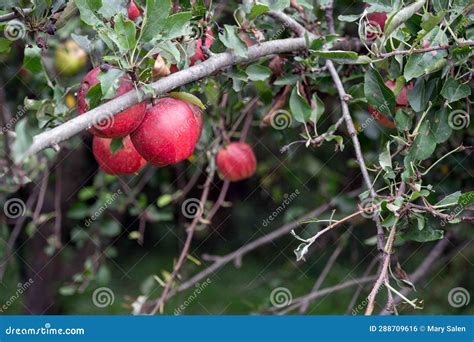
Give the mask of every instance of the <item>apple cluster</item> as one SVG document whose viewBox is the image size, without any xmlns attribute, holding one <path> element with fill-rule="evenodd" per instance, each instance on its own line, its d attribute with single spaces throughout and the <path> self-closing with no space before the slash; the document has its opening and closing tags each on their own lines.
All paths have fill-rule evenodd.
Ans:
<svg viewBox="0 0 474 342">
<path fill-rule="evenodd" d="M 203 128 L 203 115 L 201 109 L 195 105 L 182 100 L 170 97 L 164 97 L 157 99 L 153 99 L 149 105 L 144 100 L 116 114 L 103 122 L 99 122 L 88 130 L 93 136 L 93 154 L 101 169 L 107 174 L 116 175 L 134 174 L 139 171 L 148 163 L 157 167 L 163 167 L 176 164 L 189 158 L 193 153 Z M 256 169 L 256 157 L 250 145 L 240 142 L 226 144 L 216 155 L 216 163 L 222 178 L 232 181 L 238 181 L 252 176 Z M 108 72 L 110 67 L 96 67 L 87 73 L 80 84 L 77 96 L 77 104 L 79 116 L 90 109 L 87 99 L 87 95 L 90 89 L 99 83 L 98 75 L 102 72 Z M 120 78 L 115 97 L 120 96 L 130 91 L 134 90 L 135 86 L 131 78 L 127 73 Z M 205 55 L 201 48 L 203 43 L 200 38 L 196 44 L 195 54 L 190 60 L 191 64 L 205 60 Z M 129 9 L 129 17 L 138 17 L 141 13 L 136 6 Z M 122 139 L 122 145 L 117 149 L 111 149 L 112 139 Z M 204 44 L 209 48 L 212 43 L 212 32 L 208 30 Z"/>
</svg>

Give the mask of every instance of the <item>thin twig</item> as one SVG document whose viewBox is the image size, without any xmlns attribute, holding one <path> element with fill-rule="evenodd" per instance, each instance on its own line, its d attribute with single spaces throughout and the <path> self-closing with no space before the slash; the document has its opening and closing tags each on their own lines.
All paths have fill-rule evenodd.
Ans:
<svg viewBox="0 0 474 342">
<path fill-rule="evenodd" d="M 203 210 L 199 210 L 190 225 L 187 229 L 187 237 L 180 255 L 177 262 L 174 267 L 173 271 L 169 277 L 162 293 L 160 297 L 155 306 L 151 312 L 151 316 L 152 315 L 156 314 L 158 310 L 163 311 L 165 303 L 168 297 L 169 292 L 187 256 L 190 248 L 195 229 L 203 216 Z M 214 178 L 215 170 L 216 169 L 212 169 L 209 174 L 205 183 L 203 189 L 200 199 L 200 203 L 201 203 L 203 207 L 207 200 L 209 193 L 211 184 Z"/>
</svg>

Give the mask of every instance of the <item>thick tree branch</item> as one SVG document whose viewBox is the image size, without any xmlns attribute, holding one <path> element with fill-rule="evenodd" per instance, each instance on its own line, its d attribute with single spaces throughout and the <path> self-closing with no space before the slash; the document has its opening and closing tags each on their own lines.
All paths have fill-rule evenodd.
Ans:
<svg viewBox="0 0 474 342">
<path fill-rule="evenodd" d="M 149 85 L 156 91 L 156 95 L 162 95 L 178 87 L 211 75 L 227 67 L 237 64 L 250 62 L 270 55 L 298 51 L 306 49 L 306 42 L 304 38 L 291 38 L 289 39 L 274 40 L 250 47 L 246 57 L 242 57 L 238 56 L 232 52 L 227 52 L 214 55 L 207 60 L 182 71 L 172 74 Z M 74 118 L 59 126 L 35 136 L 32 144 L 25 154 L 25 157 L 31 156 L 46 148 L 57 144 L 68 139 L 102 120 L 104 120 L 125 109 L 128 108 L 142 100 L 150 99 L 153 95 L 149 92 L 145 93 L 140 87 L 137 91 L 133 91 L 118 97 L 87 112 Z"/>
</svg>

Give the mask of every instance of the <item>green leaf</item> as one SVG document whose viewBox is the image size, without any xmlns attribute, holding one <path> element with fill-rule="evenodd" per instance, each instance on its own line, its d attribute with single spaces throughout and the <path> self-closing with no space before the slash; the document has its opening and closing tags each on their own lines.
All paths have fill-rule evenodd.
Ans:
<svg viewBox="0 0 474 342">
<path fill-rule="evenodd" d="M 424 160 L 432 155 L 436 147 L 436 140 L 433 133 L 430 129 L 430 125 L 429 121 L 425 121 L 421 124 L 419 132 L 415 139 L 413 144 L 410 149 L 410 153 L 409 153 L 413 160 Z"/>
<path fill-rule="evenodd" d="M 450 137 L 452 133 L 452 129 L 449 124 L 448 115 L 448 107 L 443 107 L 437 111 L 434 118 L 432 130 L 438 144 L 440 144 L 444 142 Z"/>
<path fill-rule="evenodd" d="M 426 242 L 438 240 L 443 238 L 444 234 L 443 230 L 435 229 L 431 228 L 428 224 L 424 229 L 420 230 L 418 228 L 418 220 L 415 226 L 414 224 L 410 228 L 403 236 L 404 239 L 419 242 Z"/>
<path fill-rule="evenodd" d="M 438 78 L 432 79 L 426 84 L 424 78 L 417 79 L 413 88 L 407 91 L 407 97 L 411 107 L 416 112 L 421 112 L 425 110 L 438 83 Z"/>
<path fill-rule="evenodd" d="M 383 170 L 387 172 L 391 172 L 392 170 L 392 163 L 390 149 L 390 142 L 391 141 L 387 142 L 386 148 L 379 156 L 379 163 Z"/>
<path fill-rule="evenodd" d="M 110 148 L 111 154 L 115 154 L 115 153 L 123 148 L 123 138 L 113 138 L 110 144 Z"/>
<path fill-rule="evenodd" d="M 34 74 L 37 74 L 43 71 L 43 66 L 41 62 L 41 49 L 36 46 L 29 48 L 25 48 L 25 53 L 23 65 L 26 69 L 30 71 Z"/>
<path fill-rule="evenodd" d="M 235 53 L 237 55 L 241 57 L 246 57 L 248 49 L 246 44 L 240 39 L 237 33 L 237 27 L 229 25 L 224 25 L 224 32 L 219 34 L 219 39 L 228 49 L 232 49 Z"/>
<path fill-rule="evenodd" d="M 395 121 L 397 129 L 401 132 L 408 131 L 411 129 L 412 123 L 412 119 L 404 110 L 400 109 L 398 109 L 395 116 Z"/>
<path fill-rule="evenodd" d="M 379 112 L 387 116 L 388 117 L 392 117 L 392 113 L 394 113 L 396 102 L 394 93 L 384 84 L 383 80 L 377 70 L 369 68 L 365 74 L 364 83 L 364 93 L 366 97 L 368 102 Z"/>
<path fill-rule="evenodd" d="M 359 56 L 356 52 L 350 51 L 344 51 L 332 50 L 330 51 L 315 51 L 314 54 L 324 58 L 330 59 L 337 63 L 344 64 L 367 64 L 371 62 L 370 58 L 366 56 Z"/>
<path fill-rule="evenodd" d="M 204 110 L 206 107 L 199 98 L 194 95 L 190 93 L 184 92 L 172 92 L 168 94 L 170 95 L 168 96 L 175 98 L 189 103 L 195 105 L 201 109 Z"/>
<path fill-rule="evenodd" d="M 422 8 L 426 1 L 427 0 L 419 0 L 396 12 L 394 16 L 388 19 L 385 25 L 384 33 L 386 37 L 389 37 L 393 31 L 416 14 L 416 12 Z"/>
<path fill-rule="evenodd" d="M 325 110 L 325 106 L 322 100 L 317 96 L 316 92 L 314 92 L 312 97 L 312 101 L 316 104 L 316 108 L 312 108 L 310 118 L 314 125 L 317 125 L 318 122 Z"/>
<path fill-rule="evenodd" d="M 444 56 L 445 58 L 447 56 L 447 52 L 443 50 L 439 50 L 420 54 L 414 54 L 410 55 L 404 69 L 404 76 L 407 82 L 414 78 L 420 77 L 425 74 L 428 74 L 441 68 L 445 62 Z M 429 47 L 444 45 L 448 45 L 448 39 L 445 33 L 438 27 L 437 27 L 425 36 L 425 41 L 430 41 Z"/>
<path fill-rule="evenodd" d="M 456 79 L 448 79 L 443 86 L 441 91 L 441 95 L 450 103 L 454 102 L 471 95 L 471 89 L 469 84 L 463 84 L 459 83 Z"/>
<path fill-rule="evenodd" d="M 121 227 L 119 225 L 116 221 L 109 220 L 99 225 L 100 229 L 100 233 L 104 236 L 109 237 L 113 237 L 117 236 L 120 232 L 121 231 Z"/>
<path fill-rule="evenodd" d="M 104 26 L 101 20 L 96 14 L 102 6 L 102 0 L 75 0 L 76 7 L 79 9 L 81 20 L 87 24 L 91 26 L 97 26 L 95 27 Z"/>
<path fill-rule="evenodd" d="M 269 11 L 270 9 L 267 5 L 259 4 L 255 4 L 252 8 L 249 14 L 248 18 L 251 20 L 253 20 L 260 15 L 265 13 Z"/>
<path fill-rule="evenodd" d="M 102 0 L 102 4 L 100 9 L 98 12 L 105 18 L 109 19 L 113 17 L 120 12 L 121 12 L 126 15 L 126 7 L 125 7 L 128 2 L 126 2 L 122 0 Z"/>
<path fill-rule="evenodd" d="M 140 40 L 144 42 L 148 42 L 156 38 L 161 32 L 164 27 L 170 11 L 171 9 L 171 0 L 147 0 L 145 13 L 142 25 L 142 31 L 140 36 Z"/>
<path fill-rule="evenodd" d="M 281 11 L 290 6 L 290 0 L 261 0 L 260 2 L 267 5 L 271 10 L 277 11 Z"/>
<path fill-rule="evenodd" d="M 120 84 L 120 78 L 124 75 L 124 71 L 116 68 L 112 68 L 105 72 L 100 72 L 97 77 L 100 83 L 102 99 L 110 99 L 116 96 L 116 92 Z M 90 89 L 88 93 L 89 95 Z"/>
<path fill-rule="evenodd" d="M 461 191 L 457 191 L 453 193 L 449 195 L 448 195 L 434 205 L 436 207 L 443 207 L 457 205 L 461 196 Z"/>
<path fill-rule="evenodd" d="M 173 198 L 173 196 L 169 194 L 164 194 L 159 197 L 157 201 L 157 206 L 160 208 L 162 208 L 166 206 L 172 202 Z"/>
<path fill-rule="evenodd" d="M 81 189 L 78 194 L 78 199 L 82 201 L 87 201 L 87 200 L 92 198 L 95 197 L 96 193 L 95 188 L 92 186 L 86 186 Z"/>
<path fill-rule="evenodd" d="M 348 22 L 353 22 L 358 21 L 361 16 L 360 14 L 358 15 L 339 15 L 338 18 L 339 21 Z"/>
<path fill-rule="evenodd" d="M 101 84 L 99 83 L 97 84 L 96 84 L 90 88 L 89 89 L 86 95 L 86 101 L 90 111 L 99 105 L 101 104 L 102 98 Z"/>
<path fill-rule="evenodd" d="M 10 46 L 12 42 L 11 40 L 4 38 L 0 38 L 0 53 L 9 52 L 10 50 Z"/>
<path fill-rule="evenodd" d="M 300 78 L 300 76 L 298 75 L 284 75 L 276 80 L 274 83 L 274 85 L 279 85 L 277 86 L 286 85 L 293 85 L 297 83 Z"/>
<path fill-rule="evenodd" d="M 114 30 L 117 36 L 117 41 L 119 44 L 121 50 L 134 50 L 136 43 L 136 36 L 135 25 L 131 20 L 125 19 L 123 15 L 120 14 L 115 17 L 115 23 Z"/>
<path fill-rule="evenodd" d="M 296 121 L 303 123 L 307 122 L 311 115 L 311 108 L 305 99 L 299 95 L 297 90 L 297 86 L 293 88 L 291 95 L 289 103 L 291 112 Z"/>
<path fill-rule="evenodd" d="M 474 192 L 472 191 L 464 193 L 459 197 L 458 202 L 461 206 L 463 208 L 465 208 L 469 206 L 473 203 L 474 203 Z"/>
<path fill-rule="evenodd" d="M 164 26 L 164 30 L 163 34 L 165 35 L 166 39 L 170 40 L 184 35 L 189 27 L 189 22 L 192 18 L 192 12 L 181 12 L 171 15 L 167 18 Z"/>
<path fill-rule="evenodd" d="M 15 139 L 11 147 L 12 149 L 12 155 L 14 163 L 18 163 L 22 161 L 24 157 L 24 154 L 32 144 L 33 138 L 34 133 L 28 125 L 27 118 L 23 118 L 16 124 L 15 129 Z"/>
<path fill-rule="evenodd" d="M 255 81 L 261 81 L 266 79 L 271 75 L 271 71 L 268 67 L 257 64 L 254 64 L 247 67 L 246 72 L 250 80 Z"/>
</svg>

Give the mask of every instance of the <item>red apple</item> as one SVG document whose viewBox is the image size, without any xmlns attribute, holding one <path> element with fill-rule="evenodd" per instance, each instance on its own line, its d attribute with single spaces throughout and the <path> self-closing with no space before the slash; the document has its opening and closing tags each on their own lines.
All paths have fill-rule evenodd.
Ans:
<svg viewBox="0 0 474 342">
<path fill-rule="evenodd" d="M 203 61 L 207 60 L 206 59 L 206 55 L 202 50 L 202 37 L 199 37 L 196 42 L 195 51 L 194 55 L 192 56 L 190 60 L 190 64 L 191 66 L 195 64 L 198 60 Z M 214 36 L 211 29 L 206 30 L 205 45 L 208 49 L 209 48 L 211 47 L 214 41 Z"/>
<path fill-rule="evenodd" d="M 131 0 L 129 5 L 128 12 L 128 17 L 130 20 L 135 21 L 141 14 L 139 9 L 133 0 Z"/>
<path fill-rule="evenodd" d="M 88 130 L 89 132 L 96 136 L 107 138 L 114 138 L 123 137 L 129 134 L 136 129 L 144 117 L 146 109 L 146 102 L 143 101 L 119 113 L 108 119 L 99 122 Z M 101 71 L 100 66 L 93 69 L 85 76 L 80 85 L 77 96 L 78 100 L 78 111 L 80 115 L 90 110 L 86 100 L 86 95 L 90 88 L 99 82 L 97 78 L 98 75 Z M 115 95 L 119 96 L 136 89 L 129 75 L 123 75 L 120 80 L 120 84 Z"/>
<path fill-rule="evenodd" d="M 251 146 L 245 143 L 239 142 L 234 142 L 226 146 L 219 151 L 216 156 L 216 161 L 218 169 L 223 178 L 230 181 L 239 181 L 250 177 L 256 172 L 256 158 Z"/>
<path fill-rule="evenodd" d="M 132 174 L 137 172 L 143 168 L 146 162 L 137 152 L 132 143 L 129 136 L 126 136 L 123 140 L 123 144 L 122 148 L 112 153 L 110 149 L 110 145 L 113 139 L 103 138 L 95 136 L 93 139 L 93 154 L 100 167 L 106 174 L 117 175 Z"/>
<path fill-rule="evenodd" d="M 172 98 L 162 98 L 157 101 L 147 109 L 145 117 L 140 125 L 131 135 L 131 140 L 139 154 L 152 164 L 159 167 L 171 164 L 175 164 L 188 158 L 193 152 L 196 144 L 200 136 L 202 124 L 201 112 L 192 105 L 180 100 Z"/>
<path fill-rule="evenodd" d="M 382 113 L 378 111 L 369 104 L 368 109 L 372 116 L 382 125 L 388 128 L 395 128 L 394 122 Z M 400 108 L 408 106 L 407 91 L 413 88 L 413 84 L 409 84 L 403 87 L 398 96 L 396 100 L 397 106 L 394 108 L 397 110 Z M 386 80 L 385 84 L 390 90 L 394 91 L 396 87 L 396 82 L 391 80 Z"/>
</svg>

